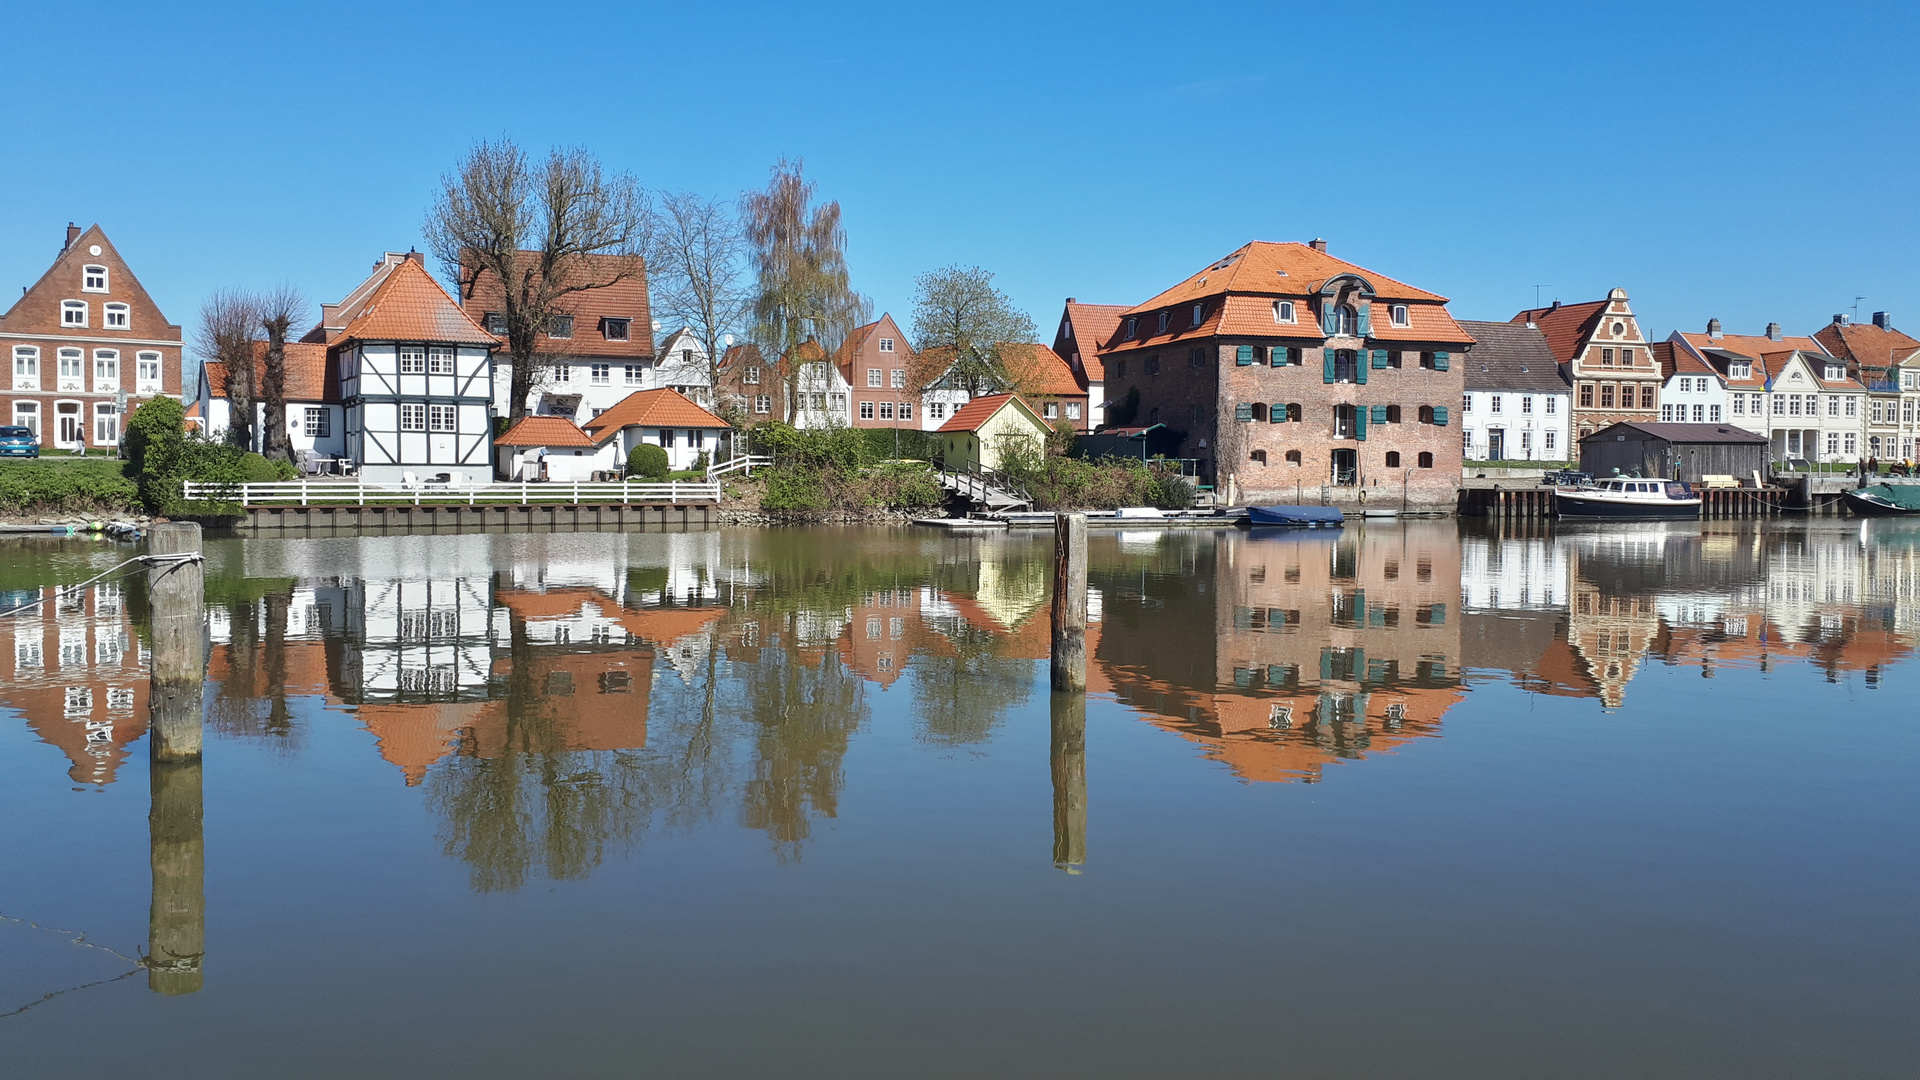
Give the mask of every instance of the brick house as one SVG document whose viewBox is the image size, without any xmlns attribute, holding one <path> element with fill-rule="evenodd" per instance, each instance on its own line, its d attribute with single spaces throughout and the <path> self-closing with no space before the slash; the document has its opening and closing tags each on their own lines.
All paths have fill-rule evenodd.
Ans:
<svg viewBox="0 0 1920 1080">
<path fill-rule="evenodd" d="M 1240 502 L 1291 502 L 1311 495 L 1342 506 L 1389 499 L 1425 507 L 1453 507 L 1461 480 L 1462 438 L 1448 416 L 1463 399 L 1462 371 L 1454 360 L 1474 342 L 1448 313 L 1445 298 L 1332 257 L 1318 239 L 1310 244 L 1251 242 L 1178 284 L 1126 313 L 1098 353 L 1104 372 L 1107 425 L 1164 424 L 1180 434 L 1179 456 L 1194 460 L 1198 477 Z"/>
<path fill-rule="evenodd" d="M 1658 393 L 1665 376 L 1657 364 L 1632 312 L 1626 290 L 1615 287 L 1604 300 L 1565 305 L 1556 300 L 1548 307 L 1524 310 L 1509 321 L 1534 324 L 1541 329 L 1574 389 L 1574 440 L 1619 421 L 1651 422 L 1658 419 Z"/>
<path fill-rule="evenodd" d="M 1089 389 L 1072 366 L 1055 351 L 1040 343 L 1006 345 L 1002 347 L 1003 361 L 1016 382 L 1021 397 L 1039 412 L 1048 425 L 1059 431 L 1069 427 L 1082 434 L 1090 431 Z"/>
<path fill-rule="evenodd" d="M 786 418 L 786 385 L 779 371 L 767 363 L 758 345 L 751 343 L 730 345 L 724 352 L 718 371 L 718 386 L 714 389 L 715 413 L 747 425 Z"/>
<path fill-rule="evenodd" d="M 922 376 L 912 347 L 889 314 L 883 314 L 874 322 L 855 329 L 835 356 L 841 374 L 851 389 L 853 404 L 851 425 L 862 428 L 923 428 L 929 419 L 922 405 L 922 387 L 914 385 Z"/>
<path fill-rule="evenodd" d="M 1868 392 L 1865 433 L 1867 454 L 1886 460 L 1909 459 L 1920 455 L 1920 341 L 1894 328 L 1887 312 L 1874 312 L 1871 325 L 1854 324 L 1841 314 L 1812 336 L 1827 352 L 1847 363 L 1850 376 L 1862 382 Z"/>
<path fill-rule="evenodd" d="M 1089 423 L 1098 427 L 1104 408 L 1104 373 L 1097 361 L 1096 351 L 1101 343 L 1111 339 L 1129 305 L 1084 304 L 1069 296 L 1066 302 L 1052 347 L 1055 354 L 1070 365 L 1080 383 L 1087 390 Z"/>
<path fill-rule="evenodd" d="M 0 386 L 0 423 L 29 427 L 38 433 L 42 447 L 69 450 L 117 448 L 125 419 L 145 399 L 182 396 L 182 330 L 166 318 L 97 224 L 84 229 L 69 223 L 61 252 L 47 271 L 0 318 L 0 353 L 9 359 L 10 379 Z"/>
<path fill-rule="evenodd" d="M 610 281 L 624 271 L 629 275 L 605 287 L 585 289 L 565 295 L 557 305 L 564 310 L 535 341 L 544 369 L 527 396 L 526 408 L 530 414 L 563 416 L 580 424 L 635 392 L 667 385 L 657 368 L 644 259 L 637 256 L 589 255 L 581 257 L 576 272 L 587 281 Z M 499 279 L 490 272 L 462 269 L 459 302 L 473 320 L 503 340 L 495 358 L 495 409 L 498 416 L 511 416 L 512 365 L 505 343 L 504 293 Z M 537 254 L 523 251 L 521 257 L 532 260 Z"/>
</svg>

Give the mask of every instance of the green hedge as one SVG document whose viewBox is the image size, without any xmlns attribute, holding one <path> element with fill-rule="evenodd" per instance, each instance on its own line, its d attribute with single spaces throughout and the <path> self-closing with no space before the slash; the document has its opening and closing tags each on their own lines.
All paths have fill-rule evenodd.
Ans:
<svg viewBox="0 0 1920 1080">
<path fill-rule="evenodd" d="M 93 513 L 122 514 L 135 512 L 139 505 L 139 488 L 125 474 L 122 462 L 113 459 L 77 457 L 57 460 L 0 462 L 0 512 L 15 514 L 57 513 L 64 514 Z"/>
<path fill-rule="evenodd" d="M 628 456 L 627 463 L 627 474 L 653 480 L 660 480 L 666 478 L 670 470 L 670 461 L 666 450 L 658 445 L 642 443 L 633 447 Z"/>
</svg>

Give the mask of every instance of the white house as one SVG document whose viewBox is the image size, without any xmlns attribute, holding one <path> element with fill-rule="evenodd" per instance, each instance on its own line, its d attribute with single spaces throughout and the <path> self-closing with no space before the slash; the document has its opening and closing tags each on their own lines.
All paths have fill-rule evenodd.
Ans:
<svg viewBox="0 0 1920 1080">
<path fill-rule="evenodd" d="M 328 372 L 328 349 L 324 343 L 304 341 L 285 344 L 285 418 L 289 441 L 297 461 L 313 462 L 317 459 L 346 457 L 345 408 L 339 394 L 339 381 Z M 227 364 L 217 361 L 204 361 L 200 369 L 197 412 L 207 439 L 223 441 L 230 427 L 230 404 L 226 395 Z M 262 450 L 265 440 L 265 406 L 257 399 L 265 376 L 266 342 L 255 342 L 253 451 Z"/>
<path fill-rule="evenodd" d="M 1470 460 L 1526 460 L 1566 463 L 1578 454 L 1571 440 L 1572 389 L 1544 334 L 1534 323 L 1460 321 L 1459 325 L 1474 337 L 1476 343 L 1462 361 L 1465 390 L 1461 420 L 1465 457 Z"/>
<path fill-rule="evenodd" d="M 1676 423 L 1726 423 L 1729 417 L 1730 393 L 1728 382 L 1717 368 L 1690 350 L 1678 347 L 1670 340 L 1652 345 L 1655 362 L 1660 365 L 1665 379 L 1660 392 L 1661 421 Z"/>
<path fill-rule="evenodd" d="M 623 465 L 633 448 L 644 443 L 660 446 L 667 451 L 670 468 L 677 471 L 697 468 L 715 461 L 732 426 L 677 390 L 661 389 L 637 392 L 586 423 L 583 430 L 596 446 L 609 445 L 616 447 L 617 462 Z"/>
<path fill-rule="evenodd" d="M 500 476 L 509 481 L 587 482 L 595 479 L 594 474 L 618 471 L 625 463 L 618 453 L 617 440 L 610 438 L 598 443 L 569 419 L 551 416 L 527 416 L 495 440 L 496 465 Z"/>
<path fill-rule="evenodd" d="M 853 426 L 852 389 L 839 366 L 825 358 L 824 354 L 809 342 L 798 349 L 801 359 L 793 380 L 792 425 L 803 429 Z"/>
<path fill-rule="evenodd" d="M 323 328 L 329 360 L 338 373 L 340 398 L 344 406 L 346 454 L 359 464 L 362 478 L 385 483 L 445 476 L 451 481 L 478 484 L 493 479 L 491 414 L 494 394 L 492 353 L 498 341 L 470 317 L 429 274 L 418 254 L 385 257 L 372 276 L 339 305 L 323 308 Z"/>
</svg>

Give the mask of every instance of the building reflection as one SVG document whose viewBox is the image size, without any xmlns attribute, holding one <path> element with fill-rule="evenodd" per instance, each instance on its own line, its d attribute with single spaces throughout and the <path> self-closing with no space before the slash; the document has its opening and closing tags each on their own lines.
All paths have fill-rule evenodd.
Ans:
<svg viewBox="0 0 1920 1080">
<path fill-rule="evenodd" d="M 63 594 L 52 586 L 0 591 L 0 611 L 32 604 L 0 621 L 0 702 L 21 711 L 37 738 L 60 749 L 68 758 L 68 776 L 76 784 L 100 787 L 113 782 L 130 746 L 147 731 L 147 655 L 133 630 L 123 583 L 108 581 Z"/>
</svg>

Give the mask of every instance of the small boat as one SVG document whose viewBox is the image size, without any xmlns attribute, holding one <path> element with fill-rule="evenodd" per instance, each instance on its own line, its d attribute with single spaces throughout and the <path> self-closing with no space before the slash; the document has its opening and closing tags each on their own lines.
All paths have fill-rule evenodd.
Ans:
<svg viewBox="0 0 1920 1080">
<path fill-rule="evenodd" d="M 1254 528 L 1271 527 L 1341 527 L 1346 517 L 1338 507 L 1324 506 L 1275 505 L 1271 506 L 1249 506 L 1247 513 L 1247 523 Z"/>
<path fill-rule="evenodd" d="M 1559 517 L 1621 519 L 1698 519 L 1702 500 L 1686 482 L 1636 477 L 1618 477 L 1599 480 L 1587 485 L 1556 488 L 1554 494 L 1555 512 Z"/>
<path fill-rule="evenodd" d="M 1856 513 L 1865 516 L 1920 516 L 1920 485 L 1893 484 L 1881 484 L 1844 492 L 1848 506 Z"/>
</svg>

